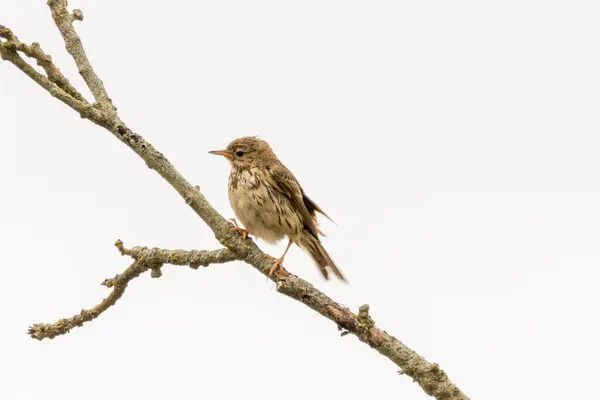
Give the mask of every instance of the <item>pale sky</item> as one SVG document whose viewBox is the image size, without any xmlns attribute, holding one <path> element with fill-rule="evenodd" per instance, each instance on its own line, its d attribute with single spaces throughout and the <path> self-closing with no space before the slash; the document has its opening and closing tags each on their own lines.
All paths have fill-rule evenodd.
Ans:
<svg viewBox="0 0 600 400">
<path fill-rule="evenodd" d="M 234 216 L 227 198 L 228 163 L 207 153 L 241 136 L 257 135 L 270 142 L 279 158 L 292 170 L 307 192 L 338 224 L 322 219 L 323 243 L 351 283 L 324 281 L 307 254 L 293 246 L 284 266 L 355 311 L 366 302 L 376 323 L 431 362 L 437 362 L 471 399 L 582 399 L 597 396 L 600 325 L 600 119 L 600 3 L 593 1 L 273 1 L 70 1 L 70 6 L 83 9 L 85 20 L 77 26 L 89 56 L 125 122 L 164 153 L 178 169 L 226 218 Z M 197 270 L 167 266 L 161 279 L 137 278 L 116 306 L 94 321 L 54 340 L 34 341 L 25 334 L 30 324 L 52 322 L 93 306 L 110 292 L 99 283 L 130 265 L 112 245 L 118 237 L 128 246 L 140 245 L 190 249 L 220 248 L 212 233 L 172 188 L 115 138 L 54 99 L 9 63 L 0 61 L 0 253 L 2 257 L 0 355 L 0 399 L 96 400 L 115 399 L 427 399 L 425 393 L 393 364 L 351 336 L 340 337 L 335 325 L 302 305 L 277 293 L 273 284 L 248 265 L 238 262 Z M 26 43 L 38 41 L 79 89 L 85 90 L 44 1 L 1 0 L 0 23 L 9 26 Z M 264 250 L 279 257 L 286 242 L 271 247 L 259 242 Z"/>
</svg>

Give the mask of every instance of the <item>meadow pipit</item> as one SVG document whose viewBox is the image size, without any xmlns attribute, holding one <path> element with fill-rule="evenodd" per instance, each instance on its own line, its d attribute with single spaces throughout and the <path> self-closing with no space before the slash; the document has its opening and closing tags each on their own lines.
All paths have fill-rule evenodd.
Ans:
<svg viewBox="0 0 600 400">
<path fill-rule="evenodd" d="M 305 193 L 295 177 L 278 159 L 267 142 L 254 137 L 242 137 L 231 142 L 225 150 L 213 151 L 209 153 L 223 156 L 228 159 L 232 167 L 229 179 L 229 200 L 236 215 L 246 229 L 241 229 L 234 220 L 235 227 L 231 230 L 240 231 L 246 237 L 248 233 L 264 240 L 269 243 L 274 243 L 287 236 L 289 241 L 285 251 L 281 257 L 276 260 L 269 272 L 269 276 L 278 268 L 282 267 L 283 260 L 293 242 L 312 256 L 324 277 L 328 279 L 328 266 L 341 281 L 345 279 L 319 240 L 319 234 L 323 235 L 317 225 L 316 212 L 328 217 Z"/>
</svg>

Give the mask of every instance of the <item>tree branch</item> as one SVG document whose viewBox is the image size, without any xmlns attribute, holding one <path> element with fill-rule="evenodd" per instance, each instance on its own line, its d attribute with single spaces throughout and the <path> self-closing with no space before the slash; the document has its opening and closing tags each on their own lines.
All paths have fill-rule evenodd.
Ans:
<svg viewBox="0 0 600 400">
<path fill-rule="evenodd" d="M 77 100 L 85 102 L 85 98 L 74 88 L 52 61 L 52 58 L 43 51 L 38 43 L 34 43 L 30 46 L 21 43 L 11 30 L 5 27 L 0 25 L 0 38 L 6 39 L 6 46 L 1 46 L 14 52 L 18 51 L 23 53 L 27 56 L 33 58 L 37 61 L 37 65 L 41 66 L 47 74 L 48 79 L 71 96 Z"/>
<path fill-rule="evenodd" d="M 169 183 L 214 233 L 219 242 L 241 259 L 267 275 L 273 261 L 255 245 L 251 239 L 245 240 L 238 234 L 231 232 L 231 226 L 209 203 L 204 196 L 185 179 L 164 156 L 142 137 L 131 130 L 120 120 L 101 81 L 91 68 L 81 42 L 72 25 L 73 19 L 80 19 L 66 11 L 66 0 L 48 0 L 53 17 L 65 41 L 67 49 L 79 67 L 80 72 L 98 102 L 94 106 L 78 101 L 61 89 L 57 97 L 86 118 L 109 131 L 145 161 L 148 167 L 154 170 Z M 400 367 L 403 373 L 414 379 L 426 393 L 438 399 L 468 399 L 438 366 L 429 362 L 395 338 L 377 327 L 369 315 L 368 306 L 363 306 L 357 315 L 325 295 L 306 281 L 279 268 L 270 278 L 275 282 L 277 291 L 304 304 L 356 336 Z M 87 314 L 86 319 L 80 315 L 67 320 L 62 320 L 52 325 L 38 324 L 31 328 L 30 334 L 37 333 L 39 339 L 56 335 L 38 333 L 45 330 L 60 329 L 66 331 L 96 317 Z M 32 73 L 5 43 L 0 43 L 0 55 L 15 65 L 52 94 L 53 87 L 47 81 Z M 137 260 L 122 275 L 124 284 L 152 266 Z M 96 307 L 108 308 L 121 296 L 126 286 L 118 284 L 116 278 L 111 296 Z"/>
<path fill-rule="evenodd" d="M 231 262 L 240 258 L 228 249 L 222 249 L 211 251 L 204 251 L 168 250 L 156 248 L 136 247 L 127 250 L 119 239 L 115 245 L 123 255 L 131 256 L 135 261 L 123 272 L 110 279 L 105 279 L 101 284 L 112 289 L 111 293 L 97 305 L 89 309 L 83 309 L 78 315 L 65 319 L 61 319 L 54 323 L 41 323 L 32 325 L 27 332 L 33 338 L 38 340 L 49 339 L 68 333 L 71 329 L 81 326 L 85 323 L 97 318 L 104 312 L 115 304 L 123 295 L 130 281 L 150 269 L 153 279 L 162 276 L 161 269 L 164 264 L 185 265 L 197 270 L 201 265 L 205 267 L 211 264 Z"/>
<path fill-rule="evenodd" d="M 52 17 L 64 40 L 67 52 L 71 55 L 75 62 L 83 79 L 95 98 L 97 104 L 110 110 L 113 110 L 113 104 L 106 91 L 103 82 L 97 75 L 91 65 L 84 49 L 80 38 L 77 34 L 73 26 L 73 20 L 83 21 L 83 14 L 81 10 L 74 10 L 72 15 L 67 11 L 67 0 L 48 0 L 47 4 L 50 8 Z"/>
</svg>

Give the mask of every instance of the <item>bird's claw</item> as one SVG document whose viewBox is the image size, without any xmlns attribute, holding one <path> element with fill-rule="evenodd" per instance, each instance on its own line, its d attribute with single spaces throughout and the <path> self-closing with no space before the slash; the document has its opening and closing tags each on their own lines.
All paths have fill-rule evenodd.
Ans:
<svg viewBox="0 0 600 400">
<path fill-rule="evenodd" d="M 241 233 L 244 240 L 248 238 L 248 236 L 249 232 L 247 230 L 240 227 L 239 226 L 235 218 L 232 218 L 228 221 L 230 221 L 233 223 L 234 227 L 231 228 L 231 231 L 235 232 L 239 232 Z"/>
<path fill-rule="evenodd" d="M 283 259 L 274 257 L 267 254 L 266 255 L 267 257 L 272 259 L 275 261 L 273 265 L 271 267 L 268 274 L 269 279 L 275 271 L 279 269 L 282 269 L 283 271 L 283 267 L 282 263 Z"/>
</svg>

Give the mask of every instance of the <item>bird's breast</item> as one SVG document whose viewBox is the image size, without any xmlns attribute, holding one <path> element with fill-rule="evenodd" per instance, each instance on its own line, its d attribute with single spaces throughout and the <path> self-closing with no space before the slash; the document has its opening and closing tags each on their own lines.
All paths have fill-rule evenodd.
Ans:
<svg viewBox="0 0 600 400">
<path fill-rule="evenodd" d="M 285 236 L 293 238 L 302 230 L 302 224 L 299 215 L 293 209 L 288 198 L 276 190 L 266 170 L 261 171 L 257 168 L 250 168 L 246 169 L 233 169 L 229 178 L 229 199 L 232 207 L 237 217 L 249 233 L 271 243 L 279 241 Z"/>
</svg>

